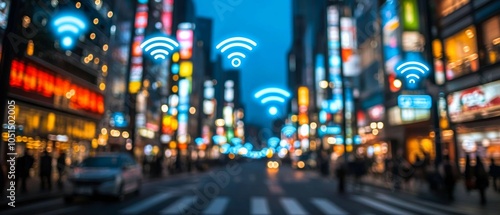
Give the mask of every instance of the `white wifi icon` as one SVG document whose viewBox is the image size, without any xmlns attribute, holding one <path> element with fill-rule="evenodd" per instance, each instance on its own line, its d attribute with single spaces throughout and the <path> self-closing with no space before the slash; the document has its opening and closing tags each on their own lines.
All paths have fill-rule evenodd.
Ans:
<svg viewBox="0 0 500 215">
<path fill-rule="evenodd" d="M 166 36 L 158 36 L 149 39 L 143 42 L 140 46 L 141 50 L 142 49 L 152 57 L 156 60 L 164 60 L 179 47 L 179 43 L 172 39 Z"/>
<path fill-rule="evenodd" d="M 254 49 L 252 48 L 257 46 L 256 42 L 250 39 L 243 37 L 233 37 L 225 40 L 219 43 L 216 47 L 216 49 L 220 49 L 221 53 L 224 53 L 229 50 L 238 49 L 245 49 L 251 51 Z M 231 60 L 231 63 L 233 67 L 237 68 L 241 65 L 242 61 L 242 58 L 246 58 L 246 56 L 243 52 L 235 51 L 230 53 L 227 57 L 227 58 Z"/>
<path fill-rule="evenodd" d="M 402 76 L 406 79 L 409 84 L 414 85 L 419 81 L 421 77 L 425 77 L 428 75 L 429 71 L 429 67 L 422 63 L 417 61 L 410 61 L 403 63 L 397 67 L 396 71 Z"/>
<path fill-rule="evenodd" d="M 68 50 L 74 47 L 76 43 L 77 38 L 86 31 L 87 27 L 85 20 L 87 19 L 81 14 L 75 12 L 70 15 L 69 13 L 61 15 L 56 15 L 52 23 L 52 27 L 54 28 L 56 34 L 60 39 L 60 45 L 63 49 Z"/>
</svg>

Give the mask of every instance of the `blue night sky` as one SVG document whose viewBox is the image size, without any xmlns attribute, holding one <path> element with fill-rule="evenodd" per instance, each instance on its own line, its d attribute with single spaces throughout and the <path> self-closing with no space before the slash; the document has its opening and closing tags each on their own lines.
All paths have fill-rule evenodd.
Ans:
<svg viewBox="0 0 500 215">
<path fill-rule="evenodd" d="M 247 111 L 245 118 L 248 123 L 252 123 L 267 127 L 270 127 L 272 118 L 268 114 L 269 105 L 266 106 L 261 104 L 253 98 L 254 93 L 263 88 L 270 87 L 277 87 L 289 90 L 286 85 L 287 59 L 287 52 L 291 49 L 292 21 L 291 0 L 194 0 L 196 7 L 196 13 L 198 17 L 205 17 L 213 19 L 213 44 L 212 53 L 213 59 L 220 53 L 215 47 L 218 43 L 230 37 L 237 36 L 242 36 L 247 37 L 255 41 L 259 45 L 251 51 L 244 52 L 247 56 L 240 67 L 241 71 L 242 91 L 242 99 Z M 219 2 L 222 6 L 226 6 L 230 9 L 222 13 L 223 9 L 217 10 L 213 2 Z M 282 104 L 277 106 L 281 114 L 285 111 L 285 106 Z M 226 61 L 225 68 L 231 69 L 230 59 Z M 231 6 L 232 1 L 239 4 Z"/>
</svg>

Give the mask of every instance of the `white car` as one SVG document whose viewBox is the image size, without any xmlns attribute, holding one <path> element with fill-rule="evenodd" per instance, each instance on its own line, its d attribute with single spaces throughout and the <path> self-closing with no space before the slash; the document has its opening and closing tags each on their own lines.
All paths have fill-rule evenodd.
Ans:
<svg viewBox="0 0 500 215">
<path fill-rule="evenodd" d="M 105 153 L 86 158 L 83 162 L 76 167 L 72 169 L 68 177 L 69 187 L 66 191 L 64 200 L 68 203 L 72 202 L 76 196 L 88 196 L 99 195 L 112 196 L 119 200 L 123 200 L 125 194 L 136 192 L 138 194 L 140 190 L 143 177 L 142 176 L 142 167 L 134 160 L 130 154 L 126 153 Z"/>
</svg>

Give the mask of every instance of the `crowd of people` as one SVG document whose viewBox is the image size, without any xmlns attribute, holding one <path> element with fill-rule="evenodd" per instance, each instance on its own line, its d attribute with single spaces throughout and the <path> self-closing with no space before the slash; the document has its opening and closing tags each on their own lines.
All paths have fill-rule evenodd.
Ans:
<svg viewBox="0 0 500 215">
<path fill-rule="evenodd" d="M 381 175 L 383 179 L 393 190 L 408 189 L 412 188 L 421 191 L 424 185 L 428 186 L 428 190 L 446 198 L 451 202 L 455 199 L 454 192 L 459 181 L 463 181 L 465 187 L 468 192 L 478 191 L 480 195 L 480 204 L 486 204 L 486 191 L 490 186 L 490 176 L 493 190 L 500 193 L 500 187 L 497 182 L 500 178 L 500 166 L 498 166 L 493 158 L 490 159 L 490 165 L 488 169 L 484 166 L 483 159 L 479 155 L 475 155 L 475 164 L 474 166 L 470 155 L 466 155 L 465 170 L 463 174 L 447 154 L 443 156 L 443 160 L 438 166 L 432 161 L 429 153 L 423 153 L 423 157 L 417 156 L 412 164 L 404 158 L 402 152 L 398 152 L 396 156 L 386 158 L 384 162 L 385 170 Z M 361 156 L 352 156 L 347 159 L 343 158 L 338 158 L 334 165 L 334 174 L 338 181 L 338 189 L 340 193 L 345 192 L 346 181 L 346 177 L 350 176 L 353 181 L 354 189 L 361 189 L 363 184 L 362 178 L 368 174 L 375 175 L 369 168 L 374 164 L 374 160 Z M 320 168 L 320 172 L 325 176 L 329 176 L 329 165 L 327 156 L 323 153 L 319 156 Z"/>
</svg>

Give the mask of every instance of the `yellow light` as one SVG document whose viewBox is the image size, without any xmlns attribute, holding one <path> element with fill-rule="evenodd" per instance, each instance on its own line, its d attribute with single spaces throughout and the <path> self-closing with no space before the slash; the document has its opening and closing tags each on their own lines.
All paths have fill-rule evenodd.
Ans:
<svg viewBox="0 0 500 215">
<path fill-rule="evenodd" d="M 107 13 L 108 18 L 112 18 L 113 17 L 113 13 L 114 12 L 110 11 Z"/>
<path fill-rule="evenodd" d="M 376 122 L 372 122 L 370 125 L 370 126 L 372 129 L 376 129 L 377 127 L 377 123 Z"/>
<path fill-rule="evenodd" d="M 76 3 L 75 7 L 79 9 L 81 7 L 81 3 L 80 2 L 76 2 Z"/>
<path fill-rule="evenodd" d="M 98 143 L 96 139 L 93 139 L 91 145 L 92 145 L 92 149 L 93 147 L 94 149 L 98 147 Z"/>
<path fill-rule="evenodd" d="M 172 91 L 173 93 L 177 93 L 178 91 L 178 85 L 177 87 L 176 85 L 172 87 Z"/>
<path fill-rule="evenodd" d="M 223 127 L 225 124 L 225 120 L 223 119 L 218 119 L 215 121 L 215 125 L 219 127 Z"/>
<path fill-rule="evenodd" d="M 322 89 L 324 89 L 328 88 L 329 84 L 328 81 L 324 80 L 319 83 L 319 84 Z"/>
<path fill-rule="evenodd" d="M 236 158 L 235 157 L 235 155 L 231 153 L 230 155 L 229 153 L 229 158 L 232 159 Z"/>
<path fill-rule="evenodd" d="M 130 135 L 129 132 L 125 131 L 123 132 L 122 133 L 122 137 L 125 138 L 129 138 Z"/>
<path fill-rule="evenodd" d="M 373 135 L 378 135 L 379 133 L 378 129 L 373 129 L 372 132 Z"/>
<path fill-rule="evenodd" d="M 101 69 L 102 69 L 102 71 L 106 73 L 108 70 L 108 66 L 107 65 L 103 65 Z"/>
<path fill-rule="evenodd" d="M 305 163 L 303 161 L 299 161 L 297 164 L 298 168 L 302 169 L 303 168 L 305 167 Z"/>
<path fill-rule="evenodd" d="M 95 4 L 98 5 L 102 4 L 101 3 L 101 0 L 95 0 Z"/>
<path fill-rule="evenodd" d="M 175 81 L 178 81 L 179 77 L 178 75 L 175 75 L 171 78 Z"/>
<path fill-rule="evenodd" d="M 97 18 L 96 17 L 93 21 L 93 22 L 96 26 L 99 22 L 99 19 Z"/>
<path fill-rule="evenodd" d="M 105 83 L 100 83 L 99 88 L 99 89 L 103 91 L 107 88 L 106 87 Z"/>
<path fill-rule="evenodd" d="M 27 47 L 27 54 L 28 56 L 32 56 L 34 52 L 34 44 L 32 40 L 29 40 Z"/>
<path fill-rule="evenodd" d="M 292 115 L 291 118 L 292 123 L 293 122 L 297 122 L 298 117 L 296 116 L 298 115 Z"/>
<path fill-rule="evenodd" d="M 99 58 L 95 58 L 94 61 L 95 64 L 99 64 L 100 60 Z"/>
<path fill-rule="evenodd" d="M 310 124 L 310 128 L 312 129 L 316 129 L 317 127 L 317 123 L 313 122 Z"/>
<path fill-rule="evenodd" d="M 309 89 L 306 87 L 305 87 L 301 86 L 303 87 L 299 87 L 298 92 L 298 105 L 303 106 L 308 106 L 309 104 Z"/>
<path fill-rule="evenodd" d="M 269 168 L 273 168 L 272 162 L 271 161 L 267 163 L 267 167 Z"/>
<path fill-rule="evenodd" d="M 378 122 L 377 125 L 378 130 L 379 129 L 383 129 L 384 125 L 383 122 Z"/>
<path fill-rule="evenodd" d="M 180 56 L 178 52 L 177 52 L 173 54 L 172 56 L 172 60 L 175 64 L 176 63 L 179 61 L 180 57 Z"/>
<path fill-rule="evenodd" d="M 180 65 L 179 73 L 180 77 L 188 77 L 192 76 L 193 72 L 193 63 L 189 61 L 183 61 L 185 62 L 181 62 Z"/>
<path fill-rule="evenodd" d="M 91 33 L 90 35 L 90 39 L 94 40 L 96 36 L 96 34 L 95 33 Z"/>
<path fill-rule="evenodd" d="M 31 20 L 29 16 L 24 16 L 23 19 L 22 25 L 24 28 L 28 28 L 31 22 Z"/>
<path fill-rule="evenodd" d="M 175 141 L 171 141 L 169 144 L 169 148 L 173 149 L 177 147 L 177 143 Z"/>
<path fill-rule="evenodd" d="M 194 107 L 190 107 L 189 111 L 191 114 L 195 114 L 196 112 L 196 108 Z"/>
<path fill-rule="evenodd" d="M 89 61 L 93 60 L 93 56 L 94 58 L 93 54 L 89 54 L 87 58 L 88 58 Z"/>
<path fill-rule="evenodd" d="M 102 51 L 108 51 L 109 46 L 107 45 L 109 44 L 104 44 L 102 49 L 104 50 Z"/>
<path fill-rule="evenodd" d="M 351 145 L 347 145 L 346 148 L 347 153 L 348 152 L 352 152 L 353 148 L 353 146 Z"/>
<path fill-rule="evenodd" d="M 327 142 L 330 144 L 336 144 L 336 138 L 334 137 L 328 137 Z"/>
<path fill-rule="evenodd" d="M 395 79 L 393 82 L 393 86 L 397 88 L 401 88 L 402 84 L 402 83 L 399 79 Z"/>
</svg>

